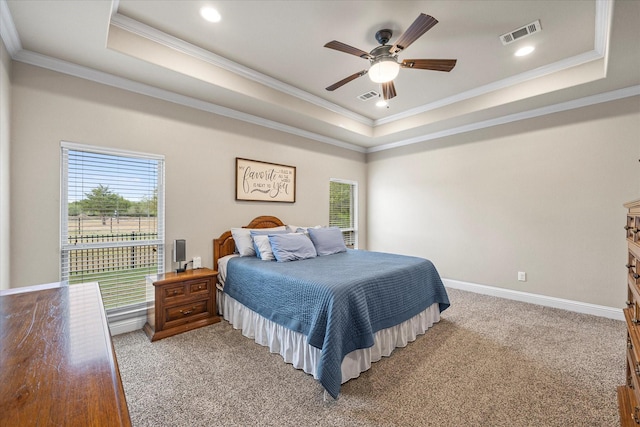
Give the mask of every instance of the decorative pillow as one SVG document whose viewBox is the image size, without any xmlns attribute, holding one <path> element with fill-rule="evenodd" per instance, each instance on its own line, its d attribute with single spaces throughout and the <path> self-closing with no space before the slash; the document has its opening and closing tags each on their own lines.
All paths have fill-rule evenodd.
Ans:
<svg viewBox="0 0 640 427">
<path fill-rule="evenodd" d="M 231 232 L 236 246 L 236 251 L 242 256 L 254 256 L 256 255 L 250 233 L 252 229 L 244 228 L 231 228 Z M 254 230 L 269 230 L 273 231 L 280 230 L 286 230 L 286 226 L 281 226 L 277 227 L 260 229 L 253 229 Z"/>
<path fill-rule="evenodd" d="M 269 261 L 276 260 L 272 250 L 268 235 L 257 235 L 253 236 L 253 240 L 257 257 L 265 261 Z"/>
<path fill-rule="evenodd" d="M 316 251 L 310 239 L 305 234 L 297 233 L 290 233 L 286 234 L 272 234 L 268 235 L 274 257 L 279 262 L 283 262 L 313 258 L 317 256 Z"/>
<path fill-rule="evenodd" d="M 338 227 L 329 227 L 317 229 L 311 228 L 308 230 L 310 238 L 317 252 L 318 256 L 324 256 L 347 251 L 347 249 L 343 239 L 342 233 Z"/>
<path fill-rule="evenodd" d="M 257 257 L 263 260 L 270 261 L 275 259 L 271 247 L 270 243 L 268 239 L 268 234 L 279 234 L 288 233 L 287 229 L 283 230 L 268 230 L 261 229 L 257 230 L 251 230 L 250 235 L 253 242 L 254 249 Z"/>
</svg>

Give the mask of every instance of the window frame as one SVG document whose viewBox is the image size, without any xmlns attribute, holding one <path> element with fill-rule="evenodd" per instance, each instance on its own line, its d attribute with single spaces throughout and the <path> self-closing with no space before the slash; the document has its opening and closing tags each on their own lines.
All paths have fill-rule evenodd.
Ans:
<svg viewBox="0 0 640 427">
<path fill-rule="evenodd" d="M 61 282 L 68 284 L 68 268 L 65 276 L 65 263 L 68 263 L 70 253 L 75 250 L 113 248 L 151 246 L 157 246 L 157 274 L 164 273 L 165 254 L 166 250 L 165 243 L 165 208 L 164 204 L 165 180 L 165 159 L 164 155 L 153 154 L 77 143 L 65 141 L 60 142 L 60 168 L 61 172 L 60 193 L 60 278 Z M 79 151 L 103 155 L 158 161 L 157 182 L 157 212 L 156 216 L 157 226 L 157 235 L 155 239 L 149 239 L 92 243 L 78 243 L 72 244 L 68 243 L 69 231 L 69 151 Z M 116 320 L 123 320 L 133 317 L 139 317 L 142 313 L 146 313 L 146 301 L 127 305 L 106 309 L 110 324 Z"/>
<path fill-rule="evenodd" d="M 353 249 L 358 249 L 358 240 L 359 235 L 358 230 L 358 182 L 351 180 L 336 178 L 330 178 L 329 183 L 333 182 L 341 184 L 346 184 L 351 186 L 351 203 L 350 210 L 352 222 L 352 227 L 345 228 L 339 227 L 342 232 L 353 232 Z M 329 216 L 332 210 L 331 201 L 331 186 L 330 184 L 329 195 Z M 328 226 L 333 226 L 330 222 Z"/>
</svg>

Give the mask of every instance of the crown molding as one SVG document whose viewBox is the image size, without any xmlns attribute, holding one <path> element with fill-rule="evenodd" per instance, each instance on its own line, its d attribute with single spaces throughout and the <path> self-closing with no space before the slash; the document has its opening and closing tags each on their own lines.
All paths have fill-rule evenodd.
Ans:
<svg viewBox="0 0 640 427">
<path fill-rule="evenodd" d="M 366 149 L 360 146 L 252 115 L 148 85 L 89 68 L 25 50 L 20 50 L 12 59 L 21 62 L 117 88 L 163 100 L 185 106 L 287 133 L 361 153 L 371 153 L 388 150 L 418 143 L 527 119 L 629 97 L 640 95 L 640 85 L 603 93 L 561 103 L 465 125 L 390 143 Z"/>
<path fill-rule="evenodd" d="M 336 139 L 256 116 L 225 107 L 219 105 L 141 83 L 100 71 L 26 50 L 21 50 L 13 58 L 14 60 L 102 84 L 155 98 L 203 111 L 257 125 L 263 127 L 287 133 L 361 153 L 366 152 L 365 148 Z"/>
<path fill-rule="evenodd" d="M 6 1 L 0 0 L 0 35 L 12 59 L 32 65 L 155 98 L 309 139 L 361 153 L 373 153 L 490 127 L 633 96 L 640 96 L 640 86 L 634 86 L 523 112 L 504 116 L 398 141 L 366 149 L 360 146 L 281 123 L 245 113 L 148 85 L 23 49 Z M 497 82 L 388 118 L 374 121 L 333 104 L 267 76 L 161 32 L 117 13 L 118 0 L 112 2 L 112 23 L 142 36 L 179 50 L 184 48 L 196 57 L 276 89 L 305 100 L 306 95 L 320 101 L 321 106 L 337 113 L 351 116 L 355 120 L 373 127 L 486 93 L 564 69 L 601 58 L 605 55 L 609 40 L 613 3 L 609 0 L 596 0 L 596 35 L 594 43 L 594 50 L 514 77 Z"/>
<path fill-rule="evenodd" d="M 9 9 L 6 0 L 0 0 L 0 37 L 4 43 L 9 55 L 13 58 L 22 48 L 20 40 Z"/>
<path fill-rule="evenodd" d="M 387 124 L 449 105 L 525 82 L 580 65 L 604 58 L 609 40 L 611 23 L 613 12 L 613 0 L 596 0 L 594 49 L 578 55 L 544 66 L 501 80 L 427 104 L 393 115 L 374 121 L 374 127 Z"/>
<path fill-rule="evenodd" d="M 373 127 L 391 123 L 446 106 L 513 86 L 564 70 L 569 68 L 596 60 L 600 59 L 604 56 L 593 50 L 576 56 L 531 70 L 517 75 L 482 86 L 427 104 L 400 113 L 376 120 Z"/>
<path fill-rule="evenodd" d="M 491 119 L 449 129 L 399 141 L 370 148 L 366 152 L 371 153 L 388 150 L 418 143 L 482 129 L 528 119 L 569 110 L 575 109 L 597 104 L 640 95 L 640 85 L 637 85 L 621 89 L 589 96 L 565 102 Z"/>
<path fill-rule="evenodd" d="M 594 50 L 600 54 L 605 55 L 607 50 L 610 34 L 613 15 L 613 0 L 596 0 L 595 33 L 594 46 Z"/>
<path fill-rule="evenodd" d="M 371 153 L 388 150 L 427 141 L 541 116 L 611 101 L 628 97 L 640 95 L 640 85 L 630 87 L 565 102 L 470 124 L 394 142 L 366 149 L 366 148 L 288 125 L 245 113 L 141 83 L 29 51 L 22 50 L 13 57 L 14 60 L 114 87 L 230 118 L 242 121 L 350 150 L 362 153 Z"/>
<path fill-rule="evenodd" d="M 112 24 L 122 29 L 207 63 L 211 64 L 258 83 L 323 108 L 360 123 L 369 126 L 373 126 L 373 120 L 337 105 L 319 97 L 254 70 L 168 34 L 119 13 L 115 13 L 110 20 Z"/>
<path fill-rule="evenodd" d="M 393 115 L 377 120 L 372 120 L 328 101 L 275 79 L 189 43 L 135 20 L 115 12 L 112 17 L 111 23 L 123 29 L 206 62 L 217 66 L 241 76 L 341 115 L 373 128 L 401 120 L 465 100 L 512 86 L 589 62 L 600 59 L 605 55 L 610 33 L 610 29 L 613 10 L 613 0 L 596 0 L 594 50 L 505 79 L 495 82 Z"/>
</svg>

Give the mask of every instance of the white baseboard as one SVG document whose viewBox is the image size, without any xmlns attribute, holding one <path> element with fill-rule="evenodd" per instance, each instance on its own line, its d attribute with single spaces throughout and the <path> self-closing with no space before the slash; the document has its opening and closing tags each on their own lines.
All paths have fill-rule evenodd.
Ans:
<svg viewBox="0 0 640 427">
<path fill-rule="evenodd" d="M 519 291 L 443 278 L 443 282 L 446 287 L 513 300 L 566 310 L 575 312 L 624 321 L 624 316 L 621 308 L 616 308 L 547 296 Z M 146 313 L 142 313 L 137 316 L 115 321 L 109 321 L 109 327 L 112 335 L 117 335 L 142 329 L 146 321 Z"/>
<path fill-rule="evenodd" d="M 487 295 L 550 307 L 562 309 L 569 311 L 575 312 L 624 321 L 624 315 L 621 308 L 615 308 L 559 298 L 496 287 L 442 278 L 443 282 L 446 287 Z"/>
<path fill-rule="evenodd" d="M 119 320 L 114 322 L 109 322 L 109 328 L 112 336 L 116 335 L 130 332 L 142 329 L 146 321 L 146 316 L 137 316 L 139 317 L 134 317 L 123 320 Z"/>
</svg>

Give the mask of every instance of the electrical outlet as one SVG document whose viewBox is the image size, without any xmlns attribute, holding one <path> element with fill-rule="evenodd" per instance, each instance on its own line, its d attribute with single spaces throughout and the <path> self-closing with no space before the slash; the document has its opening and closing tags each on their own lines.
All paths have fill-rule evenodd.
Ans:
<svg viewBox="0 0 640 427">
<path fill-rule="evenodd" d="M 526 272 L 518 272 L 518 281 L 523 281 L 523 282 L 527 280 L 526 276 Z"/>
<path fill-rule="evenodd" d="M 202 266 L 201 257 L 194 257 L 193 259 L 193 263 L 192 267 L 193 269 L 197 269 L 202 268 Z"/>
</svg>

